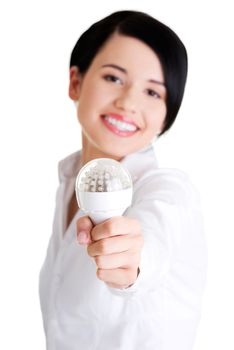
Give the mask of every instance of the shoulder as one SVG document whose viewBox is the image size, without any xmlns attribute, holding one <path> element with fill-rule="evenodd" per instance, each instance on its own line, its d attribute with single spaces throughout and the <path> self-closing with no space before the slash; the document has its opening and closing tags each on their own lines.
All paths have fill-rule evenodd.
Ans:
<svg viewBox="0 0 234 350">
<path fill-rule="evenodd" d="M 192 181 L 189 175 L 185 171 L 173 168 L 155 168 L 148 171 L 140 178 L 136 181 L 135 186 L 135 190 L 134 192 L 136 201 L 149 200 L 158 200 L 163 201 L 169 204 L 183 205 L 187 205 L 192 203 L 195 205 L 200 204 L 200 194 L 198 189 Z"/>
<path fill-rule="evenodd" d="M 81 152 L 81 150 L 77 150 L 79 151 L 74 152 L 66 157 L 62 159 L 58 162 L 58 172 L 59 180 L 60 182 L 70 178 L 74 178 L 77 174 L 79 170 L 80 166 Z"/>
</svg>

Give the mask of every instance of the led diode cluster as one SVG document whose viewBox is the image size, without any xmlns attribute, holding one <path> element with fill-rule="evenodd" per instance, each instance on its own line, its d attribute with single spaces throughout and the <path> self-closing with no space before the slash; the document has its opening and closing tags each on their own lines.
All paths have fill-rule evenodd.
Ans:
<svg viewBox="0 0 234 350">
<path fill-rule="evenodd" d="M 112 159 L 106 158 L 97 158 L 87 163 L 82 167 L 77 176 L 75 190 L 79 207 L 89 216 L 95 225 L 114 216 L 122 215 L 126 208 L 131 205 L 132 197 L 132 181 L 131 176 L 127 169 L 125 169 L 121 163 Z"/>
</svg>

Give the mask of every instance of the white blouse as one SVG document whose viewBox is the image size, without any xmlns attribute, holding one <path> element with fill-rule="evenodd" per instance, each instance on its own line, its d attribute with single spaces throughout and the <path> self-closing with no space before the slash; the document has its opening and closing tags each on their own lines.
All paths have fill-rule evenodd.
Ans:
<svg viewBox="0 0 234 350">
<path fill-rule="evenodd" d="M 78 244 L 76 234 L 76 220 L 85 214 L 79 209 L 66 230 L 68 204 L 74 191 L 75 180 L 80 167 L 81 151 L 75 152 L 58 163 L 60 185 L 57 191 L 53 229 L 44 263 L 41 270 L 39 287 L 41 307 L 46 338 L 47 350 L 192 350 L 201 314 L 202 298 L 206 281 L 207 261 L 207 249 L 203 226 L 203 222 L 198 191 L 191 182 L 187 174 L 177 169 L 162 169 L 158 167 L 153 147 L 151 145 L 135 153 L 128 155 L 121 161 L 130 172 L 133 180 L 133 204 L 125 211 L 124 215 L 140 221 L 144 238 L 144 244 L 141 256 L 140 273 L 135 283 L 128 289 L 116 289 L 108 287 L 105 283 L 97 278 L 95 261 L 88 254 L 85 246 Z"/>
</svg>

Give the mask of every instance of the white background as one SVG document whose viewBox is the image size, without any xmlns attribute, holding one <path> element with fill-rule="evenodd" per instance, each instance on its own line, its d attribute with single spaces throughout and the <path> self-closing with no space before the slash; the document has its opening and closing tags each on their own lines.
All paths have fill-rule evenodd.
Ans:
<svg viewBox="0 0 234 350">
<path fill-rule="evenodd" d="M 177 120 L 171 130 L 155 144 L 160 166 L 179 168 L 188 172 L 201 194 L 209 252 L 209 266 L 207 287 L 204 297 L 202 317 L 194 350 L 221 349 L 234 349 L 233 329 L 234 321 L 234 293 L 233 200 L 234 196 L 233 185 L 233 88 L 233 18 L 230 1 L 140 1 L 121 0 L 117 2 L 105 1 L 13 1 L 7 0 L 0 5 L 0 166 L 1 241 L 0 246 L 0 326 L 1 332 L 0 349 L 45 349 L 38 295 L 38 274 L 43 261 L 51 232 L 56 188 L 58 184 L 57 161 L 80 148 L 80 132 L 73 103 L 68 96 L 68 69 L 71 50 L 81 33 L 94 22 L 117 10 L 130 9 L 148 12 L 175 30 L 187 47 L 189 58 L 189 76 L 183 103 Z"/>
</svg>

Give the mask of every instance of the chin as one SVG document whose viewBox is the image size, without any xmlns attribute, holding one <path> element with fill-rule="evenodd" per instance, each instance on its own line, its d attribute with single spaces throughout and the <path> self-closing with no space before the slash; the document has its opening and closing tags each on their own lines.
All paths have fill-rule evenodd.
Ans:
<svg viewBox="0 0 234 350">
<path fill-rule="evenodd" d="M 111 146 L 107 147 L 103 147 L 102 151 L 109 157 L 114 158 L 112 159 L 120 160 L 129 154 L 133 153 L 140 149 L 139 147 L 128 147 L 124 146 L 120 147 L 120 146 L 113 145 L 111 148 Z M 118 147 L 118 151 L 116 150 Z"/>
</svg>

